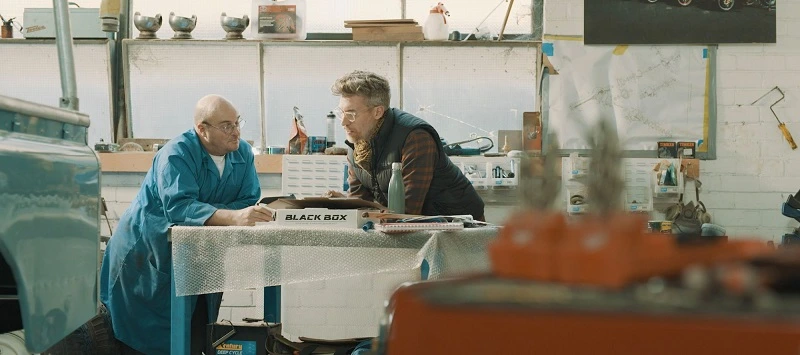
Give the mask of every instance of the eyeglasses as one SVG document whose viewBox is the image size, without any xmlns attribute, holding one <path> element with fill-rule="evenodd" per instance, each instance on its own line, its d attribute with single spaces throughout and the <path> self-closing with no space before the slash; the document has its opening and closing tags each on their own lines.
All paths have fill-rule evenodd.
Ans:
<svg viewBox="0 0 800 355">
<path fill-rule="evenodd" d="M 333 111 L 336 116 L 340 121 L 344 121 L 346 119 L 350 122 L 354 122 L 357 116 L 360 112 L 363 112 L 368 110 L 374 107 L 375 106 L 371 106 L 366 109 L 361 111 L 343 111 L 342 109 L 338 107 L 333 110 Z"/>
<path fill-rule="evenodd" d="M 245 120 L 240 119 L 233 123 L 227 122 L 221 125 L 217 126 L 211 124 L 206 122 L 202 122 L 209 126 L 217 129 L 226 134 L 231 135 L 237 130 L 241 129 L 245 122 Z"/>
</svg>

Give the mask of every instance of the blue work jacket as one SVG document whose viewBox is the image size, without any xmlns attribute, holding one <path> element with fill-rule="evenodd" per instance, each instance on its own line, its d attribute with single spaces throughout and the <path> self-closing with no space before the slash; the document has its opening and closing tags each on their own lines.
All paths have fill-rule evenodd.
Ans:
<svg viewBox="0 0 800 355">
<path fill-rule="evenodd" d="M 202 146 L 196 132 L 192 129 L 169 141 L 155 156 L 152 167 L 145 176 L 141 189 L 121 218 L 104 254 L 101 272 L 101 300 L 110 312 L 116 337 L 134 349 L 147 354 L 170 354 L 170 331 L 171 251 L 167 235 L 170 225 L 200 226 L 219 209 L 237 210 L 254 205 L 261 193 L 251 146 L 241 139 L 238 151 L 227 153 L 222 178 L 211 157 Z M 192 306 L 196 303 L 196 296 L 191 298 Z"/>
</svg>

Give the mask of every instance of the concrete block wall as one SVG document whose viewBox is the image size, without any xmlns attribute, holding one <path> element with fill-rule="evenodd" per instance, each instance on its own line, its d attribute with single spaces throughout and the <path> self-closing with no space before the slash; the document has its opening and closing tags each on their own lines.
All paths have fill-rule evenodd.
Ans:
<svg viewBox="0 0 800 355">
<path fill-rule="evenodd" d="M 786 99 L 773 109 L 793 134 L 796 141 L 800 142 L 800 41 L 800 0 L 781 0 L 777 6 L 777 44 L 720 44 L 718 52 L 717 89 L 718 101 L 717 160 L 701 162 L 701 180 L 703 184 L 700 198 L 712 214 L 715 222 L 725 227 L 731 236 L 754 236 L 779 242 L 781 236 L 797 227 L 797 222 L 780 214 L 781 203 L 800 189 L 800 150 L 791 150 L 778 128 L 769 106 L 778 96 L 770 96 L 755 107 L 750 104 L 775 86 L 779 86 L 786 94 Z M 546 0 L 544 33 L 551 35 L 583 35 L 584 0 Z M 741 31 L 748 31 L 744 25 Z"/>
</svg>

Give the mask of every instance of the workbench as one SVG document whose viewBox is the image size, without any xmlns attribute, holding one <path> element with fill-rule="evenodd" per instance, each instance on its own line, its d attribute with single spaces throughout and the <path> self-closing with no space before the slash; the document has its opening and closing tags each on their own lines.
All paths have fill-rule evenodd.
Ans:
<svg viewBox="0 0 800 355">
<path fill-rule="evenodd" d="M 341 277 L 420 268 L 423 279 L 433 279 L 489 271 L 489 261 L 485 250 L 497 232 L 497 228 L 478 228 L 455 231 L 427 231 L 410 233 L 392 234 L 356 229 L 323 229 L 311 227 L 295 227 L 267 224 L 253 227 L 172 227 L 170 231 L 172 250 L 171 334 L 171 354 L 188 354 L 190 341 L 191 302 L 187 296 L 252 288 L 264 287 L 265 321 L 280 322 L 280 285 L 297 282 L 331 279 Z"/>
</svg>

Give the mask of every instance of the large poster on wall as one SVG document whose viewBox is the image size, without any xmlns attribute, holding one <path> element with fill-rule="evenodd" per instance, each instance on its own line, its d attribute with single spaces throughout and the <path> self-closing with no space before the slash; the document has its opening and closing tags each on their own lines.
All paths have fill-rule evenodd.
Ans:
<svg viewBox="0 0 800 355">
<path fill-rule="evenodd" d="M 585 0 L 584 5 L 584 39 L 586 44 L 703 44 L 726 43 L 776 43 L 776 0 Z"/>
<path fill-rule="evenodd" d="M 701 46 L 588 46 L 577 40 L 546 40 L 541 47 L 559 74 L 549 77 L 548 132 L 557 134 L 561 149 L 590 149 L 586 139 L 587 133 L 601 120 L 609 120 L 619 135 L 623 150 L 656 150 L 658 141 L 681 141 L 698 142 L 700 148 L 707 139 L 705 125 L 707 81 L 707 49 Z"/>
</svg>

